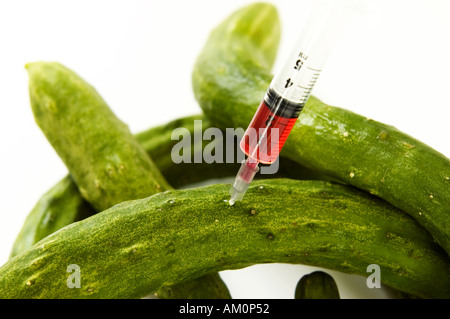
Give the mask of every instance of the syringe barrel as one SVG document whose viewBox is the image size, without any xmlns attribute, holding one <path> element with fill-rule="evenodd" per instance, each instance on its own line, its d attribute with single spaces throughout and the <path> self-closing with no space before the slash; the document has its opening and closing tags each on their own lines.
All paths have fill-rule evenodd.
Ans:
<svg viewBox="0 0 450 319">
<path fill-rule="evenodd" d="M 240 146 L 243 152 L 250 158 L 260 163 L 267 164 L 271 164 L 275 162 L 289 135 L 302 109 L 301 105 L 294 104 L 282 99 L 274 90 L 269 89 L 265 97 L 254 116 L 241 141 Z"/>
<path fill-rule="evenodd" d="M 346 28 L 351 16 L 359 7 L 357 0 L 317 0 L 311 14 L 306 22 L 298 39 L 292 51 L 281 68 L 273 79 L 265 96 L 242 139 L 240 145 L 243 152 L 251 158 L 261 163 L 270 164 L 275 162 L 311 93 L 321 71 Z"/>
</svg>

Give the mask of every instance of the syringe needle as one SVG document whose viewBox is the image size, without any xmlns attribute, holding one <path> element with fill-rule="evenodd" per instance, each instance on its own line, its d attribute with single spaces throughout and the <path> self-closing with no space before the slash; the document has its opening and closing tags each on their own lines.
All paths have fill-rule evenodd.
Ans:
<svg viewBox="0 0 450 319">
<path fill-rule="evenodd" d="M 233 206 L 239 196 L 239 193 L 235 191 L 233 191 L 233 193 L 231 195 L 231 199 L 229 201 L 229 205 L 232 206 Z"/>
<path fill-rule="evenodd" d="M 229 191 L 231 198 L 229 201 L 230 206 L 233 206 L 236 201 L 240 201 L 244 196 L 246 192 L 256 173 L 259 171 L 258 162 L 254 161 L 249 158 L 245 161 L 243 161 L 240 169 L 238 173 L 232 186 Z"/>
</svg>

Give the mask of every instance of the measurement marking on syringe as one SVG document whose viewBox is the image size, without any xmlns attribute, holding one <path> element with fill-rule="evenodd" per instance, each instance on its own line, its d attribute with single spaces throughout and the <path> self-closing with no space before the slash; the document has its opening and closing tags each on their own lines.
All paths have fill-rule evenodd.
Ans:
<svg viewBox="0 0 450 319">
<path fill-rule="evenodd" d="M 312 90 L 312 88 L 310 87 L 306 87 L 299 85 L 296 86 L 305 90 Z"/>
<path fill-rule="evenodd" d="M 320 69 L 315 69 L 308 66 L 307 68 L 313 71 L 315 71 L 319 73 L 323 71 Z"/>
</svg>

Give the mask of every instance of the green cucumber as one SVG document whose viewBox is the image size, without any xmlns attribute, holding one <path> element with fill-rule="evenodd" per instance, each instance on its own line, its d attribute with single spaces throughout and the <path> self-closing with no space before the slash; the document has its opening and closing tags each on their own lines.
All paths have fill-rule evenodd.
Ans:
<svg viewBox="0 0 450 319">
<path fill-rule="evenodd" d="M 450 254 L 450 160 L 432 148 L 393 127 L 373 120 L 341 108 L 329 106 L 312 96 L 305 107 L 293 129 L 280 155 L 321 173 L 336 181 L 351 185 L 376 195 L 411 215 L 432 234 L 436 241 Z M 234 19 L 227 19 L 213 31 L 199 55 L 193 70 L 192 79 L 195 96 L 207 117 L 220 128 L 235 127 L 246 128 L 263 98 L 272 78 L 266 56 L 273 56 L 273 48 L 269 45 L 278 41 L 278 27 L 275 23 L 272 31 L 270 21 L 277 19 L 276 11 L 269 5 L 258 4 L 249 6 L 236 15 Z M 236 25 L 243 26 L 236 30 Z M 248 27 L 248 34 L 244 31 Z M 247 195 L 246 200 L 251 200 Z"/>
<path fill-rule="evenodd" d="M 235 173 L 237 165 L 233 163 L 213 163 L 209 164 L 203 161 L 200 163 L 194 163 L 193 160 L 197 152 L 203 153 L 206 146 L 211 144 L 217 149 L 226 146 L 219 143 L 222 141 L 210 141 L 206 140 L 196 141 L 193 136 L 203 136 L 205 130 L 211 127 L 209 122 L 203 115 L 199 114 L 174 120 L 166 124 L 158 126 L 136 134 L 136 138 L 140 144 L 144 147 L 163 175 L 174 188 L 178 188 L 205 181 L 209 179 L 216 179 L 231 176 Z M 191 137 L 190 141 L 191 163 L 174 163 L 171 152 L 174 146 L 181 141 L 172 139 L 173 132 L 178 128 L 182 128 L 188 131 Z M 201 121 L 201 126 L 195 125 L 195 121 Z M 225 149 L 223 148 L 221 153 L 225 154 Z"/>
<path fill-rule="evenodd" d="M 171 188 L 168 183 L 143 148 L 124 123 L 118 119 L 95 89 L 73 71 L 58 63 L 40 62 L 27 65 L 29 76 L 29 87 L 31 106 L 37 123 L 66 165 L 79 190 L 81 195 L 95 210 L 100 211 L 128 200 L 143 198 Z M 216 286 L 218 282 L 213 282 L 207 278 L 200 278 L 200 282 L 206 288 L 211 285 Z M 227 292 L 226 285 L 222 282 L 222 291 L 210 290 L 214 292 Z M 217 297 L 230 298 L 229 293 Z M 210 291 L 203 288 L 198 294 Z"/>
<path fill-rule="evenodd" d="M 239 168 L 238 164 L 228 163 L 185 163 L 175 164 L 171 157 L 171 150 L 178 141 L 171 139 L 172 132 L 177 128 L 186 128 L 193 137 L 199 129 L 194 126 L 194 121 L 202 120 L 202 133 L 210 126 L 209 121 L 202 115 L 195 115 L 174 120 L 162 125 L 148 129 L 135 135 L 135 137 L 142 146 L 166 179 L 168 183 L 176 188 L 187 187 L 193 184 L 215 179 L 220 179 L 233 176 Z M 76 221 L 81 220 L 97 212 L 83 199 L 71 177 L 67 175 L 40 198 L 28 215 L 13 245 L 10 256 L 13 257 L 55 231 Z M 322 179 L 324 178 L 292 161 L 284 159 L 279 171 L 271 177 L 294 177 L 298 179 Z M 204 141 L 200 149 L 202 151 L 211 141 Z M 191 149 L 193 158 L 195 147 L 194 140 L 192 139 Z"/>
<path fill-rule="evenodd" d="M 227 299 L 231 298 L 228 289 L 224 284 L 219 274 L 217 272 L 205 275 L 199 278 L 195 279 L 168 287 L 165 287 L 161 289 L 155 294 L 157 298 L 164 299 L 205 299 L 205 296 L 209 296 L 208 299 L 224 299 L 223 296 L 228 296 Z M 205 286 L 204 281 L 208 280 L 209 284 Z M 187 295 L 190 298 L 186 298 Z"/>
<path fill-rule="evenodd" d="M 38 241 L 59 229 L 72 223 L 83 219 L 96 213 L 92 206 L 83 199 L 76 185 L 68 174 L 40 198 L 28 215 L 13 245 L 10 256 L 11 257 L 28 248 Z M 204 125 L 208 125 L 208 121 L 200 115 L 196 115 L 176 120 L 147 130 L 134 136 L 142 146 L 171 186 L 179 187 L 191 183 L 198 182 L 199 177 L 212 177 L 213 170 L 208 167 L 195 165 L 192 169 L 188 170 L 182 165 L 175 165 L 170 158 L 170 151 L 175 142 L 171 140 L 171 134 L 174 128 L 181 127 L 187 128 L 194 135 L 194 120 L 203 120 Z M 232 167 L 226 166 L 222 169 L 216 169 L 214 176 L 219 177 L 232 174 Z"/>
<path fill-rule="evenodd" d="M 65 227 L 45 238 L 30 248 L 11 259 L 0 268 L 0 298 L 138 298 L 157 290 L 226 269 L 236 269 L 263 263 L 298 263 L 367 276 L 366 269 L 369 264 L 380 265 L 382 283 L 393 288 L 425 298 L 450 298 L 450 268 L 448 256 L 433 240 L 427 231 L 408 215 L 378 198 L 349 186 L 320 181 L 300 181 L 284 179 L 254 181 L 247 192 L 253 201 L 243 201 L 232 207 L 227 204 L 229 184 L 219 184 L 183 190 L 170 190 L 144 199 L 125 202 L 88 218 Z M 70 275 L 66 270 L 69 264 L 79 265 L 81 288 L 69 289 L 66 283 Z"/>
<path fill-rule="evenodd" d="M 15 240 L 10 255 L 10 259 L 14 256 L 33 245 L 38 241 L 52 233 L 74 222 L 81 220 L 94 214 L 95 210 L 82 198 L 77 186 L 69 175 L 55 185 L 40 198 L 26 218 L 18 235 Z"/>
<path fill-rule="evenodd" d="M 26 65 L 29 75 L 29 89 L 31 106 L 37 123 L 51 144 L 68 168 L 82 195 L 97 211 L 101 211 L 126 200 L 141 198 L 171 188 L 145 151 L 131 133 L 127 125 L 118 119 L 95 89 L 75 73 L 59 63 L 37 62 Z"/>
<path fill-rule="evenodd" d="M 335 281 L 332 276 L 327 273 L 323 271 L 316 271 L 309 274 L 304 275 L 298 282 L 295 291 L 295 299 L 340 299 L 339 290 Z"/>
</svg>

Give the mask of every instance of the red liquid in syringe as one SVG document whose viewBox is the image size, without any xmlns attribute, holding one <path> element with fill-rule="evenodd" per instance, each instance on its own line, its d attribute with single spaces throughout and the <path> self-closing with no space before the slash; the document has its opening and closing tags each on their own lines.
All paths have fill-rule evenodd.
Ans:
<svg viewBox="0 0 450 319">
<path fill-rule="evenodd" d="M 270 164 L 275 162 L 303 108 L 303 104 L 294 103 L 284 99 L 273 90 L 270 89 L 257 111 L 241 141 L 240 146 L 242 150 L 253 162 L 257 162 L 265 164 Z"/>
</svg>

